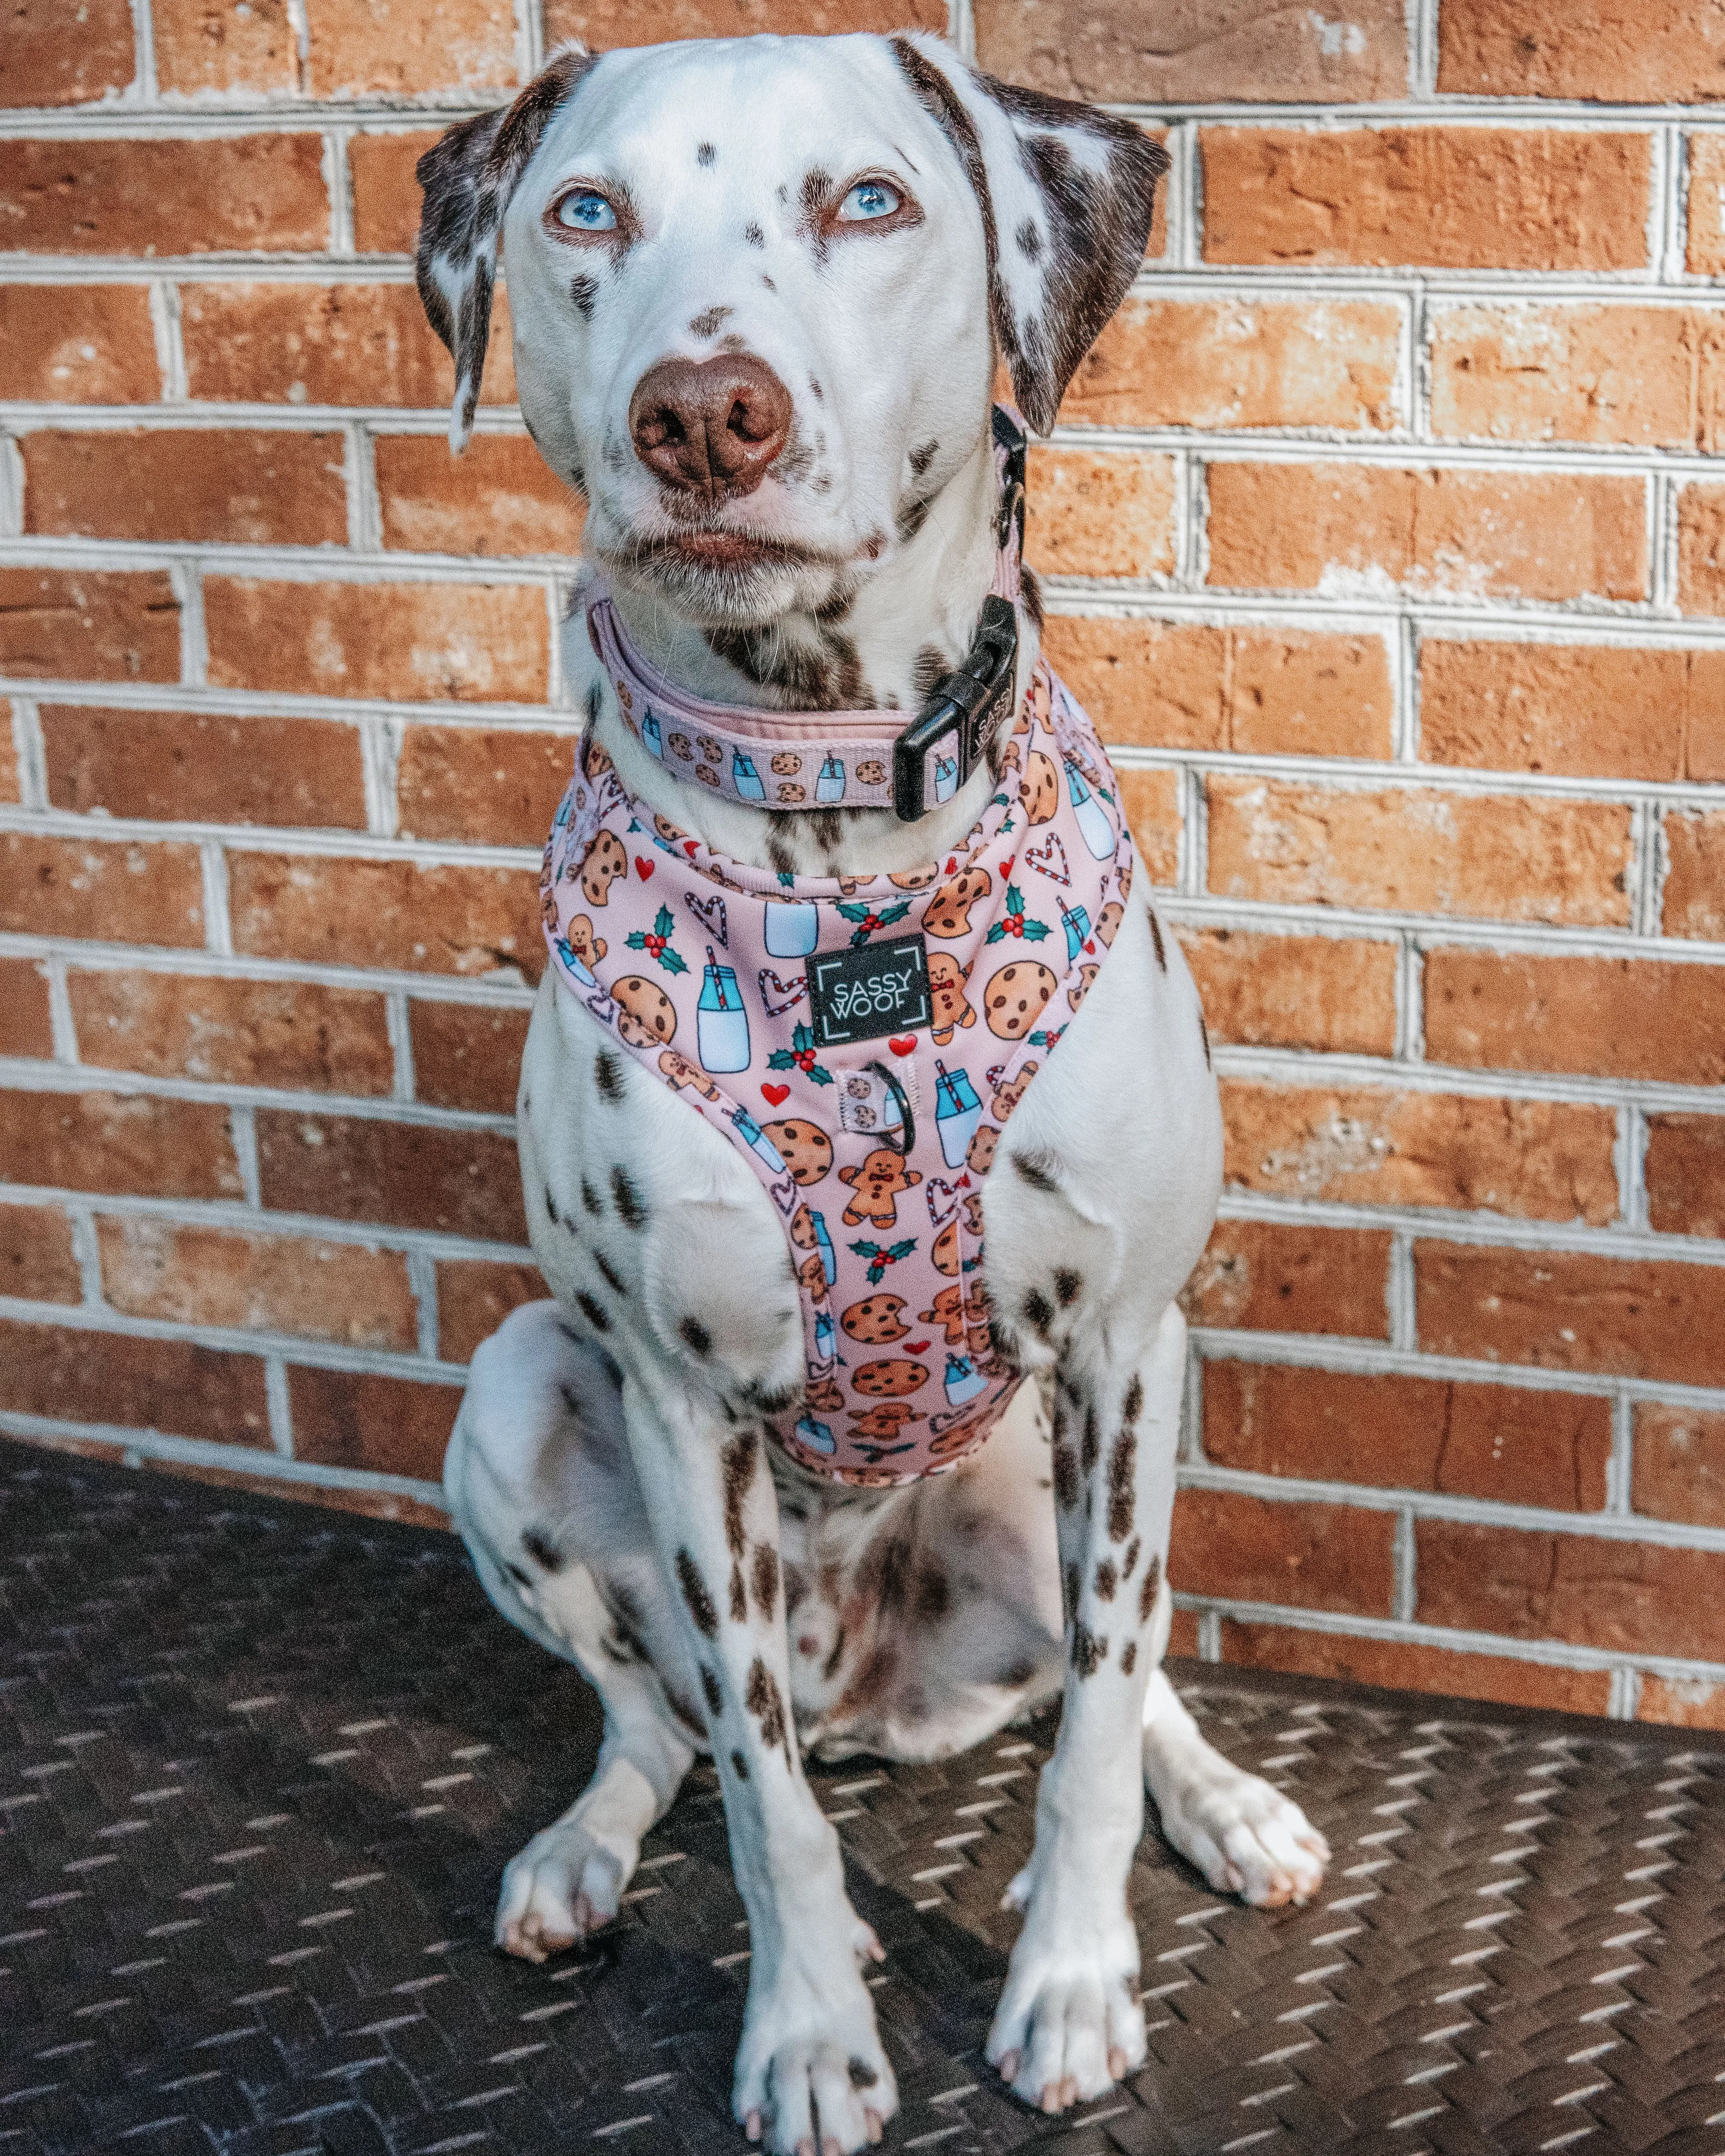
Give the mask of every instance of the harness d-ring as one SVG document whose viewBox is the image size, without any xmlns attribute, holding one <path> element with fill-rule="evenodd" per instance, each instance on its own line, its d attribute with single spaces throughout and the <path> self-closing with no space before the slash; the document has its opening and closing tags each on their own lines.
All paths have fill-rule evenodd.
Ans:
<svg viewBox="0 0 1725 2156">
<path fill-rule="evenodd" d="M 915 1128 L 914 1114 L 910 1100 L 895 1074 L 877 1059 L 865 1066 L 871 1071 L 879 1074 L 897 1101 L 902 1119 L 902 1142 L 896 1149 L 902 1156 L 908 1156 L 915 1145 Z M 883 1132 L 882 1136 L 891 1143 L 889 1133 Z"/>
</svg>

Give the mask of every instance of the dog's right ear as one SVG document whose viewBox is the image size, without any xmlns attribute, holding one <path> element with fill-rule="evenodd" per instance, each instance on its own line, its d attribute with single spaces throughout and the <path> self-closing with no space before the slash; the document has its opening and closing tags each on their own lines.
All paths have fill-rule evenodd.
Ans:
<svg viewBox="0 0 1725 2156">
<path fill-rule="evenodd" d="M 598 61 L 578 44 L 561 48 L 542 74 L 507 108 L 476 116 L 452 127 L 418 162 L 415 173 L 424 195 L 417 253 L 417 286 L 432 326 L 453 354 L 456 377 L 449 436 L 452 454 L 461 454 L 471 434 L 488 343 L 499 237 L 507 205 L 552 116 Z"/>
</svg>

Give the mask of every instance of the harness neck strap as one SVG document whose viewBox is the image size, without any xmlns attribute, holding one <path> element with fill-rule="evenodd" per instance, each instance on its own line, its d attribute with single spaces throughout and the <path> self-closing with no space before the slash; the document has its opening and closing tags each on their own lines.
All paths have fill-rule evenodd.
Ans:
<svg viewBox="0 0 1725 2156">
<path fill-rule="evenodd" d="M 911 723 L 886 732 L 881 711 L 788 711 L 713 702 L 691 695 L 669 681 L 629 645 L 608 595 L 597 596 L 588 611 L 592 646 L 612 680 L 624 723 L 652 755 L 678 776 L 740 803 L 792 811 L 836 807 L 893 808 L 901 820 L 914 821 L 956 794 L 1013 714 L 1019 639 L 1017 615 L 1024 516 L 1025 437 L 1014 414 L 995 407 L 993 439 L 1002 484 L 995 571 L 971 647 L 958 667 L 936 685 Z"/>
</svg>

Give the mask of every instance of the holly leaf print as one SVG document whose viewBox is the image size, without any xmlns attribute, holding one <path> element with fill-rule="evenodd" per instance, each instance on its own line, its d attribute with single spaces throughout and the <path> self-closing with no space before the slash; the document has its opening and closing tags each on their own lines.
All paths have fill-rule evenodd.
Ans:
<svg viewBox="0 0 1725 2156">
<path fill-rule="evenodd" d="M 1024 940 L 1033 942 L 1039 942 L 1047 937 L 1051 933 L 1046 924 L 1038 920 L 1031 919 L 1024 923 L 1022 932 Z"/>
<path fill-rule="evenodd" d="M 910 909 L 910 901 L 906 901 L 877 910 L 865 902 L 840 902 L 836 910 L 843 918 L 858 925 L 850 942 L 852 948 L 860 947 L 876 929 L 893 925 L 906 917 Z"/>
<path fill-rule="evenodd" d="M 656 913 L 653 932 L 632 931 L 625 939 L 627 948 L 650 954 L 662 969 L 675 975 L 688 972 L 686 962 L 670 943 L 675 921 L 669 907 L 662 905 Z"/>
</svg>

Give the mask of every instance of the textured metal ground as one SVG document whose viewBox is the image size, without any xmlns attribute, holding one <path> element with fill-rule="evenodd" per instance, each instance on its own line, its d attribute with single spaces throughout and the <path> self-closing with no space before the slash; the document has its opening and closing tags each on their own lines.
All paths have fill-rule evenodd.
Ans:
<svg viewBox="0 0 1725 2156">
<path fill-rule="evenodd" d="M 0 1447 L 0 2151 L 259 2155 L 742 2149 L 725 2102 L 747 1973 L 747 1938 L 711 1774 L 699 1773 L 652 1841 L 622 1920 L 603 1946 L 536 1969 L 490 1951 L 490 1909 L 502 1861 L 578 1790 L 596 1748 L 592 1696 L 490 1613 L 450 1538 Z M 1029 1845 L 1035 1774 L 1050 1732 L 1011 1735 L 939 1768 L 828 1770 L 814 1784 L 845 1842 L 854 1898 L 889 1949 L 875 1995 L 905 2102 L 889 2148 L 1105 2152 L 1725 2150 L 1725 1751 L 1622 1728 L 1184 1666 L 1176 1671 L 1193 1708 L 1229 1752 L 1296 1793 L 1337 1851 L 1322 1905 L 1270 1915 L 1222 1902 L 1151 1835 L 1134 1875 L 1153 2057 L 1129 2087 L 1062 2122 L 1043 2121 L 1003 2096 L 979 2053 L 1014 1927 L 996 1905 Z"/>
</svg>

